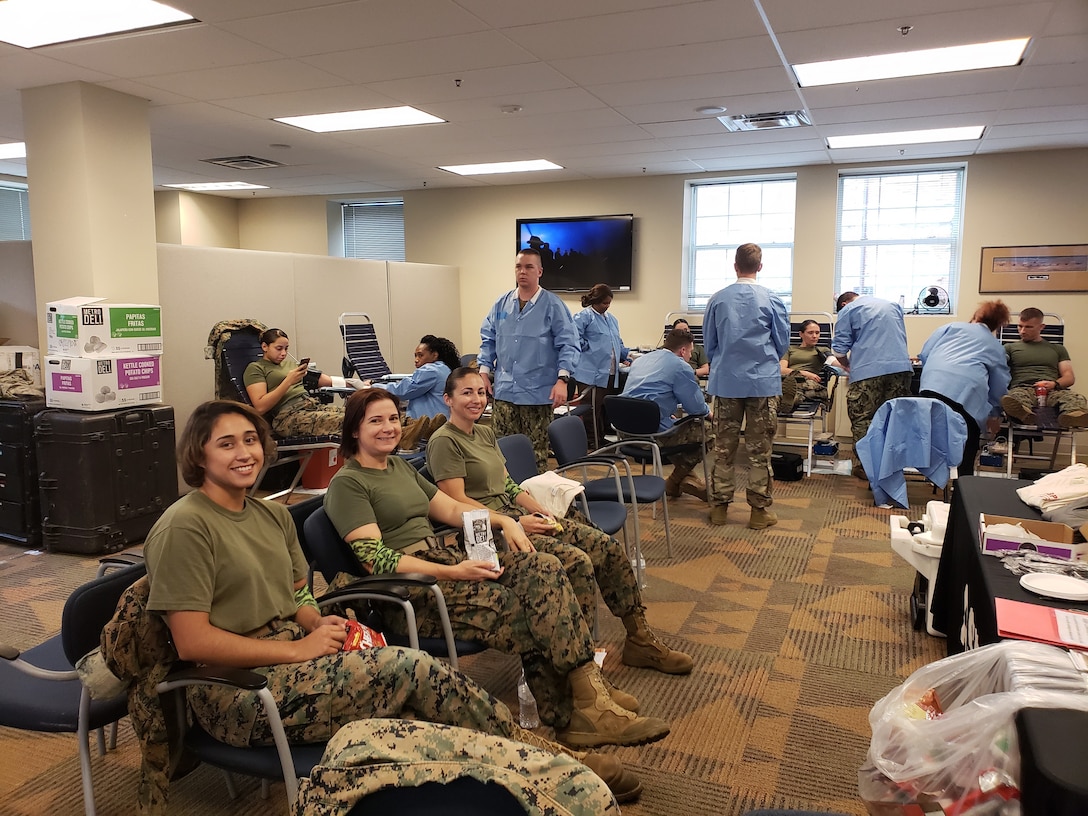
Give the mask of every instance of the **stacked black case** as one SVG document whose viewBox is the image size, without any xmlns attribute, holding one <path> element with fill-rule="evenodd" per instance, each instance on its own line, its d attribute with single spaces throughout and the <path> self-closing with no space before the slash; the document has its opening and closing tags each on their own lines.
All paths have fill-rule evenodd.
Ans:
<svg viewBox="0 0 1088 816">
<path fill-rule="evenodd" d="M 49 551 L 94 554 L 114 552 L 143 539 L 156 520 L 178 496 L 173 407 L 160 405 L 97 413 L 45 411 L 37 415 L 35 423 L 44 546 Z"/>
<path fill-rule="evenodd" d="M 41 545 L 42 532 L 35 446 L 33 436 L 35 415 L 46 408 L 44 399 L 37 397 L 0 398 L 0 541 L 36 547 Z"/>
</svg>

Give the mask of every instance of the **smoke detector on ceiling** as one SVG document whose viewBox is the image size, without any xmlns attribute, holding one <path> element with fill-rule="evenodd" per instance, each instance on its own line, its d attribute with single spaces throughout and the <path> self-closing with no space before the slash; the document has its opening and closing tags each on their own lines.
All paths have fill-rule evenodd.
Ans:
<svg viewBox="0 0 1088 816">
<path fill-rule="evenodd" d="M 237 156 L 207 159 L 201 161 L 237 170 L 248 170 L 274 168 L 284 166 L 283 163 L 247 155 L 242 156 Z"/>
<path fill-rule="evenodd" d="M 807 114 L 801 111 L 787 111 L 746 115 L 719 116 L 719 120 L 730 132 L 752 131 L 810 126 L 811 122 Z"/>
</svg>

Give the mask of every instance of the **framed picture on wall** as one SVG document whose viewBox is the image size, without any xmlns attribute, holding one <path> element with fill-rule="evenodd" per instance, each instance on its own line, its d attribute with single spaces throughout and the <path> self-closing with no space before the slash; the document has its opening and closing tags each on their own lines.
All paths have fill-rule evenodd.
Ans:
<svg viewBox="0 0 1088 816">
<path fill-rule="evenodd" d="M 1076 245 L 1012 247 L 982 247 L 979 293 L 1058 292 L 1088 292 L 1088 244 Z"/>
</svg>

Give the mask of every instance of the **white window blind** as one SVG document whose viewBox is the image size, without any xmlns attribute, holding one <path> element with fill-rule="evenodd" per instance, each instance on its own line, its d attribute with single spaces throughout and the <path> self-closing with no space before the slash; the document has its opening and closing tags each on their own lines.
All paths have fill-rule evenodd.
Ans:
<svg viewBox="0 0 1088 816">
<path fill-rule="evenodd" d="M 27 188 L 10 185 L 0 184 L 0 240 L 8 241 L 15 240 L 27 240 L 31 238 L 28 198 Z"/>
<path fill-rule="evenodd" d="M 378 260 L 405 261 L 403 199 L 384 199 L 346 204 L 342 205 L 345 257 Z"/>
<path fill-rule="evenodd" d="M 851 290 L 902 303 L 907 314 L 927 311 L 919 302 L 933 287 L 940 287 L 948 294 L 949 312 L 954 314 L 960 268 L 964 178 L 964 167 L 840 175 L 837 207 L 836 294 Z"/>
<path fill-rule="evenodd" d="M 789 309 L 792 299 L 792 271 L 796 197 L 796 178 L 692 182 L 689 212 L 689 244 L 686 295 L 686 309 L 700 311 L 715 292 L 735 281 L 734 259 L 737 247 L 747 242 L 758 243 L 763 251 L 763 270 L 759 273 L 758 282 L 778 294 Z"/>
</svg>

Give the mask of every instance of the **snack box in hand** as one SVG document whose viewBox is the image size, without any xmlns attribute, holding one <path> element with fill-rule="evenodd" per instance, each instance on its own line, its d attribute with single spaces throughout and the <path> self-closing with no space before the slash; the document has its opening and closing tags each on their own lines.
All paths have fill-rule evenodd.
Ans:
<svg viewBox="0 0 1088 816">
<path fill-rule="evenodd" d="M 1001 551 L 1016 550 L 1033 550 L 1048 556 L 1074 561 L 1088 560 L 1088 543 L 1074 544 L 1074 530 L 1068 525 L 1033 519 L 1026 519 L 988 514 L 980 514 L 980 529 L 979 536 L 982 553 L 996 555 Z M 1041 541 L 1033 539 L 1024 533 L 1012 534 L 988 530 L 992 525 L 1018 525 L 1027 533 L 1040 537 Z"/>
</svg>

